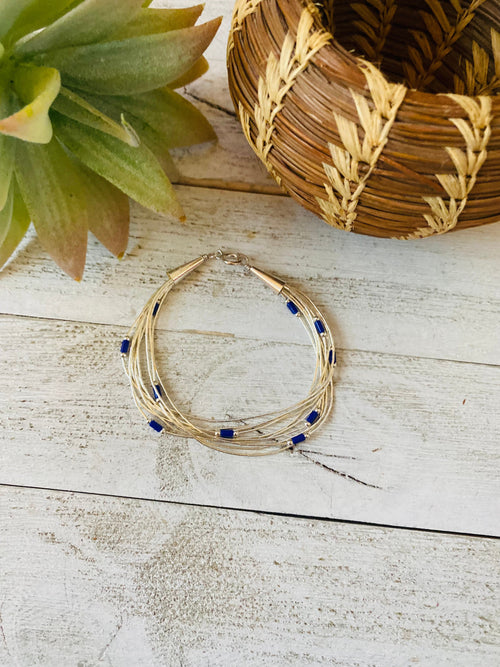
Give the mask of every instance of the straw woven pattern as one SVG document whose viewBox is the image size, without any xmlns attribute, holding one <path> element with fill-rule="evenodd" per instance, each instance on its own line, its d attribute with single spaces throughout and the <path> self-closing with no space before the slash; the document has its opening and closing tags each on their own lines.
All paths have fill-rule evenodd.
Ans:
<svg viewBox="0 0 500 667">
<path fill-rule="evenodd" d="M 308 5 L 301 13 L 297 28 L 297 34 L 286 33 L 278 59 L 273 52 L 269 54 L 264 75 L 259 78 L 257 100 L 251 116 L 240 103 L 237 108 L 245 135 L 257 154 L 278 182 L 282 183 L 278 172 L 274 169 L 268 159 L 269 152 L 273 145 L 272 141 L 275 128 L 274 122 L 276 117 L 282 110 L 285 98 L 297 78 L 317 52 L 321 48 L 330 40 L 330 34 L 323 30 L 313 30 L 313 19 L 314 13 Z M 255 135 L 252 134 L 250 126 L 252 120 L 255 130 Z"/>
<path fill-rule="evenodd" d="M 313 3 L 306 0 L 241 0 L 236 4 L 228 50 L 228 68 L 231 94 L 247 140 L 279 184 L 298 201 L 333 226 L 348 231 L 402 239 L 415 239 L 500 220 L 500 29 L 500 2 L 489 0 L 357 0 L 327 0 Z"/>
<path fill-rule="evenodd" d="M 232 26 L 228 41 L 228 55 L 234 47 L 234 33 L 241 30 L 245 18 L 253 13 L 262 0 L 237 0 L 233 11 Z"/>
</svg>

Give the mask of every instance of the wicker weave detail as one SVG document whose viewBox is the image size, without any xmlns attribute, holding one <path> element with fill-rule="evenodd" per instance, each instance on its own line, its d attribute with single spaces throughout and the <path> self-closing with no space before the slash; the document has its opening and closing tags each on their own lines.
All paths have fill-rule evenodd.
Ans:
<svg viewBox="0 0 500 667">
<path fill-rule="evenodd" d="M 254 107 L 253 117 L 246 111 L 241 103 L 238 108 L 240 119 L 246 138 L 256 153 L 276 180 L 281 184 L 281 179 L 269 161 L 269 154 L 272 147 L 272 138 L 275 128 L 275 120 L 283 107 L 286 95 L 291 89 L 299 74 L 304 71 L 308 64 L 317 52 L 332 38 L 327 31 L 314 29 L 314 13 L 308 5 L 302 11 L 295 36 L 289 31 L 284 40 L 280 52 L 279 59 L 271 52 L 268 57 L 265 74 L 259 78 L 258 87 L 258 100 Z M 256 132 L 255 139 L 252 135 L 251 122 L 253 122 Z"/>
<path fill-rule="evenodd" d="M 437 72 L 442 65 L 445 57 L 449 54 L 453 46 L 459 39 L 467 26 L 473 19 L 478 8 L 483 4 L 486 0 L 472 0 L 467 7 L 462 8 L 459 0 L 448 0 L 448 2 L 456 12 L 455 24 L 451 24 L 443 9 L 442 3 L 438 0 L 425 0 L 432 13 L 426 12 L 420 12 L 431 39 L 421 31 L 412 30 L 411 32 L 419 48 L 411 45 L 408 48 L 408 53 L 411 63 L 403 62 L 403 67 L 407 80 L 412 88 L 421 88 L 427 86 L 435 77 Z"/>
<path fill-rule="evenodd" d="M 490 57 L 486 51 L 475 41 L 472 42 L 472 48 L 471 59 L 466 59 L 462 56 L 460 60 L 460 70 L 464 72 L 463 78 L 458 74 L 454 75 L 455 92 L 470 95 L 489 95 L 498 93 L 500 86 L 500 33 L 493 28 L 490 29 L 491 43 L 491 49 L 493 56 L 494 73 L 490 77 Z"/>
<path fill-rule="evenodd" d="M 354 25 L 363 33 L 354 35 L 354 39 L 360 48 L 362 52 L 375 61 L 381 61 L 382 57 L 382 52 L 388 35 L 392 26 L 392 22 L 397 8 L 397 0 L 368 0 L 367 4 L 357 3 L 352 3 L 352 8 L 359 15 L 359 20 L 354 21 Z"/>
<path fill-rule="evenodd" d="M 233 9 L 232 22 L 232 28 L 228 40 L 227 51 L 228 55 L 234 47 L 234 33 L 240 31 L 245 19 L 255 11 L 262 0 L 237 0 Z"/>
<path fill-rule="evenodd" d="M 329 183 L 324 185 L 329 200 L 317 198 L 326 222 L 345 231 L 352 231 L 357 214 L 356 210 L 359 200 L 368 180 L 376 166 L 387 140 L 398 111 L 407 92 L 405 85 L 388 83 L 380 71 L 371 62 L 363 62 L 360 66 L 366 78 L 371 96 L 372 109 L 364 96 L 351 89 L 350 92 L 354 101 L 364 136 L 360 139 L 357 124 L 338 114 L 334 114 L 340 138 L 344 148 L 329 143 L 333 165 L 323 164 Z M 360 167 L 363 163 L 368 166 L 363 176 Z"/>
<path fill-rule="evenodd" d="M 407 240 L 426 237 L 435 234 L 441 234 L 451 230 L 457 225 L 459 217 L 467 203 L 468 197 L 476 182 L 477 176 L 487 157 L 487 145 L 491 135 L 491 97 L 485 96 L 475 99 L 453 94 L 447 95 L 458 103 L 466 112 L 468 116 L 468 121 L 463 118 L 452 118 L 448 119 L 457 127 L 464 139 L 466 147 L 465 151 L 455 147 L 445 147 L 456 169 L 457 174 L 435 174 L 449 198 L 447 202 L 441 197 L 423 197 L 432 211 L 428 214 L 423 214 L 428 226 L 420 228 L 411 234 L 400 238 Z"/>
</svg>

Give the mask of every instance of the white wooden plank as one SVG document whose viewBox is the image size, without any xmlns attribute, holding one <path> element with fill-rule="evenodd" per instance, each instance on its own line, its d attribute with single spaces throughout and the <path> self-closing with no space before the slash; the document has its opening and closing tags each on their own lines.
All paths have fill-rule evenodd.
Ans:
<svg viewBox="0 0 500 667">
<path fill-rule="evenodd" d="M 0 555 L 2 559 L 0 655 L 4 666 L 106 665 L 144 667 L 219 665 L 287 665 L 400 666 L 414 664 L 463 667 L 496 667 L 500 660 L 498 541 L 199 508 L 118 499 L 4 488 L 0 490 Z"/>
<path fill-rule="evenodd" d="M 305 291 L 325 309 L 341 347 L 346 348 L 488 363 L 500 363 L 498 338 L 500 265 L 498 261 L 500 225 L 468 230 L 426 240 L 403 243 L 347 234 L 330 228 L 286 198 L 195 188 L 178 188 L 189 220 L 183 226 L 135 206 L 129 254 L 120 264 L 95 241 L 90 243 L 88 265 L 82 284 L 73 283 L 48 258 L 36 240 L 27 241 L 17 259 L 0 274 L 0 311 L 6 313 L 129 325 L 152 291 L 165 279 L 165 271 L 220 246 L 245 252 L 259 265 L 282 276 Z M 212 264 L 181 285 L 164 325 L 175 330 L 200 329 L 268 339 L 278 322 L 280 306 L 260 281 Z M 299 341 L 295 326 L 278 332 L 284 340 Z"/>
<path fill-rule="evenodd" d="M 0 362 L 0 482 L 222 506 L 482 534 L 500 535 L 500 484 L 499 369 L 494 367 L 360 352 L 340 351 L 333 417 L 303 448 L 303 453 L 285 454 L 257 460 L 215 453 L 196 442 L 152 433 L 133 404 L 118 349 L 124 330 L 116 327 L 5 317 L 0 320 L 1 357 Z M 215 335 L 169 333 L 161 333 L 158 343 L 165 378 L 179 404 L 195 414 L 215 418 L 238 418 L 289 405 L 306 394 L 313 371 L 313 355 L 309 346 Z M 283 326 L 290 318 L 285 308 Z"/>
</svg>

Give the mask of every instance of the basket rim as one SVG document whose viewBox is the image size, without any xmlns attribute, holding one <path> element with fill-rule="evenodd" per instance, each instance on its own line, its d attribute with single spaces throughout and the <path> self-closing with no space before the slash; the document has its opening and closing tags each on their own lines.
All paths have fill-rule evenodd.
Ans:
<svg viewBox="0 0 500 667">
<path fill-rule="evenodd" d="M 322 59 L 325 65 L 333 67 L 332 55 L 336 58 L 340 58 L 351 67 L 354 76 L 353 84 L 359 73 L 360 89 L 366 89 L 366 80 L 362 73 L 362 66 L 367 62 L 373 64 L 369 59 L 356 55 L 345 48 L 325 24 L 316 5 L 310 0 L 284 0 L 287 4 L 295 6 L 299 12 L 305 9 L 310 13 L 316 28 L 329 33 L 331 39 L 316 54 L 316 59 Z M 455 93 L 451 91 L 447 93 L 433 93 L 411 88 L 404 84 L 407 89 L 405 97 L 405 104 L 411 104 L 417 107 L 426 107 L 431 115 L 434 111 L 442 114 L 445 107 L 464 109 L 452 98 L 477 99 L 481 97 L 487 97 L 491 99 L 492 105 L 492 110 L 500 110 L 500 93 L 492 95 L 480 95 L 474 96 Z M 388 84 L 401 83 L 400 81 L 395 81 L 388 77 L 379 67 L 375 65 Z"/>
<path fill-rule="evenodd" d="M 427 93 L 393 82 L 369 59 L 361 58 L 338 42 L 326 28 L 323 15 L 314 0 L 238 0 L 233 17 L 227 52 L 229 88 L 246 139 L 273 177 L 295 200 L 334 227 L 350 232 L 408 240 L 425 238 L 498 221 L 498 196 L 500 165 L 500 121 L 498 95 L 468 95 L 438 92 Z"/>
</svg>

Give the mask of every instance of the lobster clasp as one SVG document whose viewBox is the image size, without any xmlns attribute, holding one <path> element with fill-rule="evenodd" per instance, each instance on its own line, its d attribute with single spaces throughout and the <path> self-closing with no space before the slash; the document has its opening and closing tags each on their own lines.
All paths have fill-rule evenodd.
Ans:
<svg viewBox="0 0 500 667">
<path fill-rule="evenodd" d="M 229 265 L 236 265 L 249 266 L 249 258 L 245 255 L 241 253 L 233 252 L 225 252 L 220 249 L 219 248 L 213 256 L 217 259 L 220 259 L 225 263 Z"/>
</svg>

